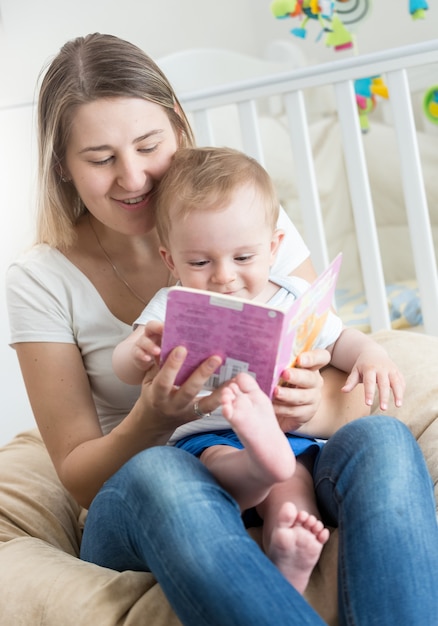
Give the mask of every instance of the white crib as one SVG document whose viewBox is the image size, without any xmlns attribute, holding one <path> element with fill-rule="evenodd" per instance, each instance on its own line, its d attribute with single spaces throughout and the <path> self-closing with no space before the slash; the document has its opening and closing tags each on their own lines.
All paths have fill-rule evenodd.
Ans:
<svg viewBox="0 0 438 626">
<path fill-rule="evenodd" d="M 304 235 L 310 249 L 317 270 L 321 271 L 329 261 L 326 227 L 322 213 L 310 136 L 306 97 L 307 91 L 317 88 L 333 88 L 355 228 L 360 265 L 372 331 L 391 327 L 382 261 L 367 167 L 354 90 L 354 79 L 383 75 L 388 88 L 390 112 L 385 110 L 385 118 L 390 117 L 396 134 L 404 196 L 416 281 L 420 295 L 424 332 L 438 336 L 438 279 L 435 248 L 428 209 L 412 104 L 412 91 L 419 76 L 433 77 L 438 59 L 438 39 L 420 44 L 369 55 L 342 59 L 316 66 L 294 68 L 278 62 L 261 62 L 222 50 L 192 50 L 162 58 L 159 63 L 172 82 L 185 110 L 190 113 L 198 145 L 213 145 L 224 142 L 222 134 L 217 135 L 217 112 L 222 107 L 236 106 L 242 149 L 265 164 L 265 149 L 260 123 L 273 109 L 285 112 L 281 122 L 286 124 L 294 159 L 295 175 L 300 201 Z M 222 128 L 230 123 L 231 116 L 222 120 Z M 438 153 L 438 133 L 433 138 Z"/>
</svg>

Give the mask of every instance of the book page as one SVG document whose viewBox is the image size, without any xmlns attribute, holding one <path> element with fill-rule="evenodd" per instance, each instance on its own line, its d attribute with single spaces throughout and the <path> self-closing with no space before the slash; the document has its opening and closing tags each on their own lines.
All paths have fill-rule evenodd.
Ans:
<svg viewBox="0 0 438 626">
<path fill-rule="evenodd" d="M 295 366 L 298 356 L 303 352 L 310 350 L 314 347 L 327 319 L 328 314 L 333 302 L 337 280 L 343 256 L 339 254 L 321 275 L 310 286 L 306 292 L 301 295 L 287 312 L 275 372 L 273 386 L 279 379 L 281 385 L 281 374 L 284 369 Z"/>
<path fill-rule="evenodd" d="M 209 381 L 209 388 L 214 388 L 240 371 L 245 371 L 254 376 L 262 389 L 269 394 L 273 370 L 277 356 L 277 349 L 282 327 L 283 312 L 251 302 L 205 292 L 190 290 L 176 287 L 169 292 L 162 346 L 162 360 L 165 360 L 170 350 L 177 345 L 184 345 L 188 350 L 188 355 L 176 381 L 179 386 L 208 356 L 220 355 L 224 363 Z"/>
</svg>

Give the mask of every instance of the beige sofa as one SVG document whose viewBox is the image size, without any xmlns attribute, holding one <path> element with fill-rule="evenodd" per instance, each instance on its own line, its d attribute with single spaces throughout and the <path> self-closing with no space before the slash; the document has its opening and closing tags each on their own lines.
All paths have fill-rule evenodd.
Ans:
<svg viewBox="0 0 438 626">
<path fill-rule="evenodd" d="M 171 626 L 179 623 L 151 574 L 134 572 L 119 573 L 83 562 L 77 558 L 84 512 L 60 485 L 37 430 L 19 435 L 0 450 L 0 611 L 2 626 L 87 626 L 94 624 L 101 626 Z M 382 331 L 374 337 L 386 347 L 400 365 L 407 378 L 408 386 L 404 406 L 390 411 L 409 426 L 422 447 L 438 494 L 438 338 L 402 331 Z M 337 532 L 334 531 L 306 592 L 309 600 L 329 625 L 336 625 L 336 560 Z"/>
</svg>

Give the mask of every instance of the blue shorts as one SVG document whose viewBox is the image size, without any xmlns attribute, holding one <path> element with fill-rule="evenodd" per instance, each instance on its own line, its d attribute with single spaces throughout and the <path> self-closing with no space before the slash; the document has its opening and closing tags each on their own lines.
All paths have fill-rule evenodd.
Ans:
<svg viewBox="0 0 438 626">
<path fill-rule="evenodd" d="M 189 452 L 195 456 L 199 457 L 204 450 L 215 445 L 227 445 L 239 449 L 245 448 L 233 430 L 228 429 L 226 430 L 219 430 L 190 435 L 176 442 L 175 447 L 181 448 Z M 306 454 L 316 455 L 325 443 L 314 439 L 293 434 L 285 433 L 295 456 Z"/>
<path fill-rule="evenodd" d="M 239 449 L 245 448 L 233 430 L 228 429 L 226 430 L 219 430 L 196 434 L 188 436 L 179 440 L 175 443 L 175 447 L 182 448 L 195 456 L 199 457 L 205 449 L 215 445 L 227 445 Z M 318 453 L 323 446 L 325 442 L 309 438 L 287 433 L 285 434 L 296 457 L 301 457 L 303 463 L 311 473 L 314 462 Z M 261 526 L 263 522 L 257 512 L 256 508 L 254 507 L 247 510 L 242 513 L 242 520 L 246 528 Z"/>
</svg>

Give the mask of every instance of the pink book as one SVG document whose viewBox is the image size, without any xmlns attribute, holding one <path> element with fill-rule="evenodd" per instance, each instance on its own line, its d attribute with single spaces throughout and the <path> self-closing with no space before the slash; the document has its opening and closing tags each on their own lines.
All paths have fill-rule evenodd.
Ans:
<svg viewBox="0 0 438 626">
<path fill-rule="evenodd" d="M 262 303 L 178 286 L 169 290 L 162 343 L 161 360 L 165 360 L 172 349 L 179 345 L 186 346 L 188 354 L 176 380 L 177 385 L 182 384 L 187 378 L 204 360 L 213 355 L 221 356 L 223 363 L 208 381 L 207 388 L 213 389 L 243 370 L 254 376 L 262 390 L 271 398 L 275 386 L 281 383 L 281 374 L 286 368 L 294 366 L 299 353 L 312 349 L 323 326 L 332 303 L 342 258 L 340 253 L 327 268 L 292 305 L 288 310 L 281 310 Z"/>
</svg>

